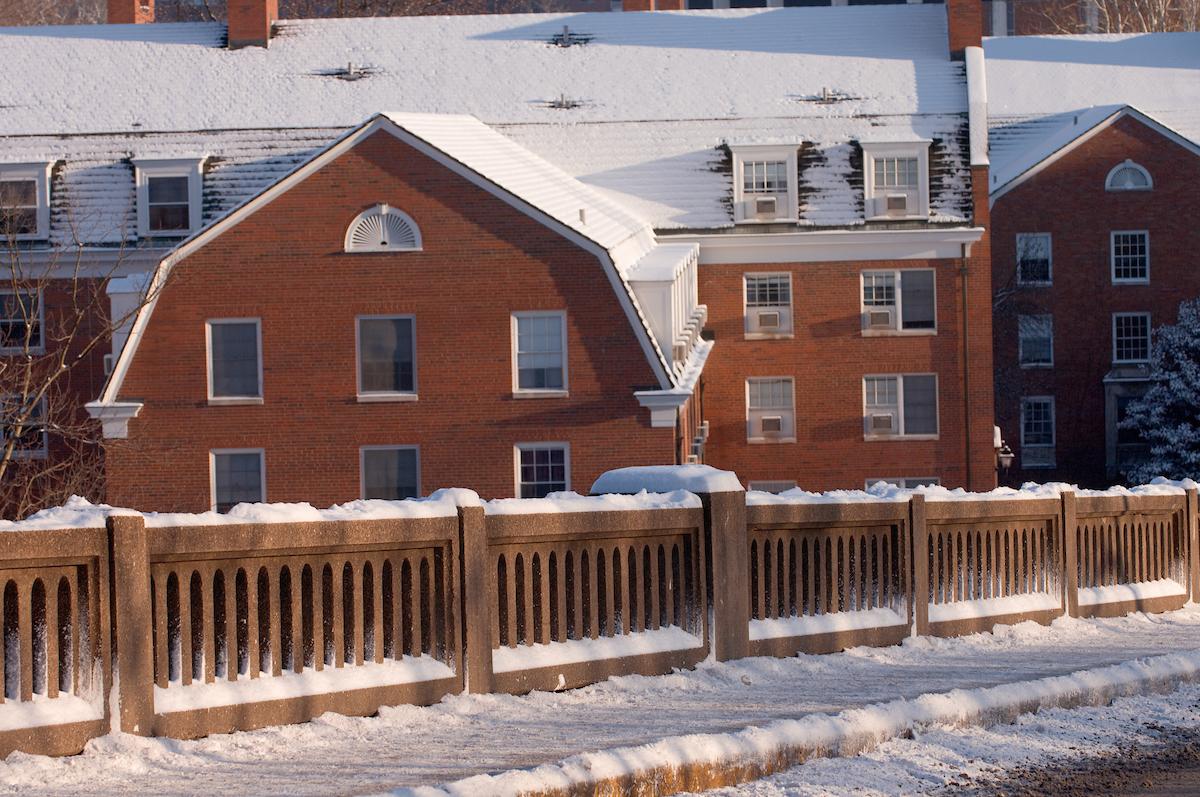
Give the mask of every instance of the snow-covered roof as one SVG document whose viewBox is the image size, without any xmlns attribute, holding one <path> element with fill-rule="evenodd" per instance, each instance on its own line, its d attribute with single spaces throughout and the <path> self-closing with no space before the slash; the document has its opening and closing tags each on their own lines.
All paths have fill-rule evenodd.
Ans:
<svg viewBox="0 0 1200 797">
<path fill-rule="evenodd" d="M 868 137 L 934 141 L 932 220 L 960 222 L 969 217 L 964 66 L 949 59 L 944 5 L 913 5 L 675 12 L 457 16 L 283 21 L 269 48 L 225 49 L 223 25 L 205 23 L 0 29 L 0 45 L 7 74 L 37 75 L 37 80 L 0 82 L 0 135 L 5 159 L 64 161 L 59 180 L 71 203 L 82 202 L 104 187 L 95 178 L 132 174 L 127 159 L 150 151 L 159 156 L 204 153 L 214 156 L 207 177 L 223 178 L 225 169 L 238 169 L 211 200 L 205 185 L 206 220 L 237 203 L 225 199 L 236 189 L 244 200 L 278 178 L 271 159 L 302 158 L 378 110 L 473 115 L 661 228 L 706 228 L 732 225 L 728 142 L 786 143 L 804 147 L 800 179 L 803 224 L 819 226 L 862 224 L 862 192 L 854 141 Z M 132 185 L 111 184 L 106 213 L 132 206 Z M 547 42 L 566 27 L 589 42 L 565 48 Z M 72 161 L 89 160 L 100 172 L 79 173 Z M 338 76 L 352 64 L 358 79 Z"/>
<path fill-rule="evenodd" d="M 990 147 L 993 192 L 1123 110 L 1129 108 L 1200 146 L 1200 33 L 1153 33 L 1149 34 L 1106 34 L 991 38 L 985 41 Z"/>
</svg>

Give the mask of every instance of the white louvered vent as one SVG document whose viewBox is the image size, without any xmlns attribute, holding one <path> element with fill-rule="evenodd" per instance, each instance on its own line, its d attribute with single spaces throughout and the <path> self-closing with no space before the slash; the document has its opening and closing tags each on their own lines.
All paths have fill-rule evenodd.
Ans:
<svg viewBox="0 0 1200 797">
<path fill-rule="evenodd" d="M 421 249 L 421 237 L 418 227 L 411 217 L 401 211 L 386 204 L 379 204 L 365 211 L 355 218 L 348 229 L 345 241 L 345 252 L 417 251 Z"/>
</svg>

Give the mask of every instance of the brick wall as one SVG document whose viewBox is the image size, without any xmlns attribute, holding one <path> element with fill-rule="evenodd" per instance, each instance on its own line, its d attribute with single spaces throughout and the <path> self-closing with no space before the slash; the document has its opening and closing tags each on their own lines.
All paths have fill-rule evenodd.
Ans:
<svg viewBox="0 0 1200 797">
<path fill-rule="evenodd" d="M 160 301 L 124 385 L 121 398 L 146 401 L 140 417 L 130 423 L 130 440 L 109 455 L 110 501 L 161 510 L 207 509 L 210 499 L 208 450 L 215 448 L 265 448 L 267 499 L 325 504 L 358 498 L 360 445 L 420 445 L 421 491 L 452 485 L 474 488 L 487 497 L 514 494 L 514 442 L 566 441 L 571 445 L 571 487 L 585 492 L 597 474 L 617 466 L 674 462 L 674 430 L 649 428 L 649 411 L 639 408 L 632 391 L 658 385 L 598 259 L 382 131 L 336 159 L 181 262 Z M 355 317 L 359 314 L 415 314 L 419 402 L 366 404 L 356 402 Z M 513 311 L 567 309 L 570 398 L 513 400 L 509 313 Z M 261 317 L 265 402 L 260 406 L 207 406 L 205 319 L 221 317 Z M 344 255 L 345 228 L 360 211 L 383 200 L 408 212 L 423 230 L 424 252 Z"/>
<path fill-rule="evenodd" d="M 1153 326 L 1175 322 L 1179 301 L 1200 296 L 1200 277 L 1194 254 L 1200 246 L 1200 229 L 1188 209 L 1194 203 L 1195 186 L 1200 178 L 1200 158 L 1128 116 L 1098 134 L 997 200 L 992 214 L 995 245 L 993 269 L 998 301 L 995 317 L 996 399 L 998 418 L 1007 441 L 1019 455 L 1008 482 L 1062 480 L 1100 486 L 1119 474 L 1106 473 L 1105 376 L 1112 368 L 1112 312 L 1150 312 Z M 1023 470 L 1020 466 L 1020 396 L 1054 395 L 1056 408 L 1056 469 Z M 1150 232 L 1150 283 L 1146 285 L 1113 285 L 1110 267 L 1110 230 L 1132 230 Z M 1048 232 L 1052 235 L 1053 281 L 1052 287 L 1020 287 L 1016 285 L 1016 233 Z M 1018 362 L 1017 316 L 1024 314 L 1052 314 L 1054 327 L 1054 368 L 1021 369 Z M 1106 192 L 1104 186 L 1109 170 L 1128 158 L 1148 169 L 1155 183 L 1150 192 Z"/>
</svg>

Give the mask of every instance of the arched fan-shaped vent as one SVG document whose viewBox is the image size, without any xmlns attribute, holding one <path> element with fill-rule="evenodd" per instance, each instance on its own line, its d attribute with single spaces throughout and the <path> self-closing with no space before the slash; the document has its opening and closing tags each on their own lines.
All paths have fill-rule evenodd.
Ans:
<svg viewBox="0 0 1200 797">
<path fill-rule="evenodd" d="M 1106 189 L 1110 191 L 1130 191 L 1149 190 L 1153 188 L 1152 178 L 1146 169 L 1130 160 L 1125 160 L 1110 171 L 1106 181 Z"/>
<path fill-rule="evenodd" d="M 407 214 L 386 204 L 380 204 L 361 213 L 350 225 L 346 235 L 345 252 L 413 251 L 421 249 L 421 237 L 417 225 Z"/>
</svg>

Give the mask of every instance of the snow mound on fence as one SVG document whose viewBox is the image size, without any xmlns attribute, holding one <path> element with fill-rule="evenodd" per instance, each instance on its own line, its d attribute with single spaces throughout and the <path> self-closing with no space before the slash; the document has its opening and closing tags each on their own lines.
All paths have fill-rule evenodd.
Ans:
<svg viewBox="0 0 1200 797">
<path fill-rule="evenodd" d="M 646 491 L 662 493 L 681 490 L 699 493 L 742 492 L 744 488 L 734 472 L 719 470 L 707 465 L 691 465 L 669 466 L 664 465 L 620 468 L 603 473 L 593 484 L 590 493 L 635 493 Z"/>
<path fill-rule="evenodd" d="M 541 499 L 498 499 L 489 501 L 484 504 L 486 515 L 540 514 L 560 513 L 687 508 L 699 508 L 702 504 L 697 496 L 682 489 L 664 493 L 651 493 L 644 489 L 632 495 L 619 494 L 584 496 L 574 492 L 554 492 Z"/>
</svg>

